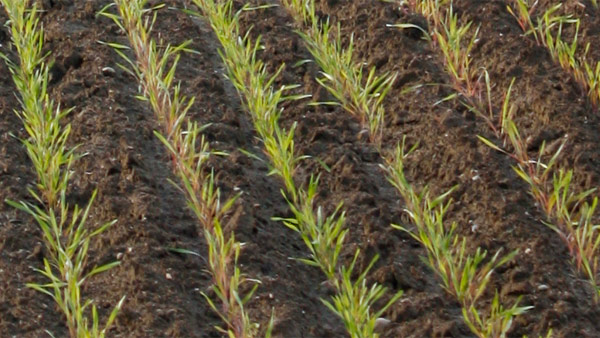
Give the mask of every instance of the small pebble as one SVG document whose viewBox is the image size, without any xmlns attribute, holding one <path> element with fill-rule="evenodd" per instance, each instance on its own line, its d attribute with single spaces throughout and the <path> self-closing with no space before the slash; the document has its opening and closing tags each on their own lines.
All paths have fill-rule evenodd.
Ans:
<svg viewBox="0 0 600 338">
<path fill-rule="evenodd" d="M 383 329 L 388 326 L 391 322 L 391 321 L 385 318 L 381 317 L 379 318 L 377 318 L 375 322 L 375 330 L 377 330 L 378 331 Z"/>
<path fill-rule="evenodd" d="M 102 74 L 106 76 L 113 76 L 117 73 L 116 72 L 112 67 L 104 67 L 100 70 L 102 70 Z"/>
<path fill-rule="evenodd" d="M 538 290 L 543 291 L 549 289 L 549 286 L 544 284 L 541 284 L 538 286 Z"/>
<path fill-rule="evenodd" d="M 165 277 L 167 278 L 165 279 L 172 280 L 173 279 L 172 275 L 170 273 L 166 273 Z"/>
</svg>

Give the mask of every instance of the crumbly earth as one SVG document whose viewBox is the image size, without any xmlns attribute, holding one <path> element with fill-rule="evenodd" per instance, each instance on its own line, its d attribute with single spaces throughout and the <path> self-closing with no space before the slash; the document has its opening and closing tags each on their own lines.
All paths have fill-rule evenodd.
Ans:
<svg viewBox="0 0 600 338">
<path fill-rule="evenodd" d="M 139 88 L 134 79 L 118 67 L 119 57 L 101 41 L 127 43 L 125 36 L 109 19 L 96 15 L 109 1 L 46 0 L 42 2 L 46 49 L 53 52 L 51 96 L 64 107 L 76 107 L 64 120 L 72 126 L 70 144 L 86 155 L 74 164 L 74 176 L 68 198 L 71 204 L 84 205 L 96 188 L 99 192 L 90 217 L 91 227 L 114 219 L 118 222 L 91 245 L 89 267 L 119 259 L 122 265 L 85 282 L 84 297 L 95 300 L 103 319 L 123 295 L 128 296 L 109 336 L 120 337 L 219 337 L 219 320 L 200 293 L 210 291 L 210 277 L 206 272 L 206 243 L 180 191 L 168 181 L 175 180 L 167 153 L 152 131 L 160 127 L 149 105 L 133 98 Z M 438 194 L 458 184 L 446 221 L 457 223 L 457 232 L 467 238 L 470 252 L 479 247 L 492 253 L 520 250 L 515 259 L 495 272 L 492 281 L 507 306 L 521 298 L 521 304 L 535 307 L 515 320 L 509 337 L 545 335 L 551 327 L 556 337 L 600 337 L 599 311 L 588 282 L 574 269 L 563 241 L 543 223 L 544 216 L 513 169 L 514 162 L 505 155 L 491 150 L 477 139 L 477 134 L 495 140 L 486 123 L 455 101 L 439 101 L 453 93 L 439 53 L 414 29 L 389 28 L 386 24 L 405 22 L 426 26 L 424 18 L 388 2 L 368 0 L 317 0 L 317 11 L 340 25 L 346 42 L 353 33 L 357 59 L 384 72 L 398 72 L 398 77 L 385 102 L 387 112 L 382 154 L 392 151 L 403 138 L 420 145 L 407 163 L 406 174 L 413 184 Z M 183 54 L 177 76 L 186 95 L 197 97 L 189 117 L 201 123 L 212 123 L 205 133 L 213 148 L 230 153 L 212 161 L 224 197 L 242 192 L 228 223 L 244 244 L 240 259 L 241 270 L 262 282 L 247 309 L 263 330 L 273 314 L 275 337 L 345 337 L 344 325 L 320 302 L 333 294 L 320 271 L 293 259 L 309 255 L 300 237 L 272 217 L 290 216 L 277 176 L 268 176 L 269 169 L 247 112 L 225 76 L 218 43 L 207 22 L 171 8 L 160 10 L 155 33 L 172 45 L 190 39 L 197 53 Z M 402 199 L 384 176 L 381 156 L 355 118 L 336 106 L 311 106 L 306 100 L 285 103 L 281 124 L 288 127 L 297 122 L 296 150 L 311 157 L 302 163 L 297 178 L 305 182 L 311 173 L 321 174 L 319 201 L 327 212 L 343 201 L 350 233 L 342 258 L 347 262 L 357 248 L 361 248 L 360 268 L 365 267 L 376 254 L 380 256 L 368 279 L 388 287 L 387 298 L 403 289 L 404 295 L 383 316 L 392 322 L 381 330 L 382 337 L 472 337 L 462 318 L 460 305 L 443 291 L 436 276 L 420 258 L 426 252 L 407 234 L 389 226 L 393 223 L 411 227 Z M 486 67 L 494 84 L 493 100 L 498 106 L 513 76 L 516 80 L 512 96 L 518 108 L 517 122 L 533 156 L 544 140 L 549 143 L 569 137 L 559 165 L 574 169 L 574 185 L 577 190 L 597 187 L 600 179 L 599 116 L 579 87 L 530 36 L 524 36 L 515 19 L 506 10 L 507 1 L 456 0 L 456 13 L 480 27 L 479 39 L 472 54 L 475 67 Z M 0 203 L 0 337 L 44 337 L 46 329 L 57 337 L 67 336 L 63 318 L 50 298 L 24 286 L 28 281 L 44 282 L 32 268 L 41 266 L 45 251 L 40 231 L 32 218 Z M 273 71 L 284 61 L 287 65 L 276 84 L 301 84 L 297 92 L 311 94 L 316 102 L 333 99 L 314 81 L 320 70 L 312 63 L 294 64 L 311 57 L 295 30 L 300 28 L 281 5 L 242 14 L 242 29 L 262 38 L 265 48 L 259 55 Z M 34 187 L 35 175 L 25 150 L 18 138 L 26 136 L 21 122 L 12 111 L 20 107 L 7 66 L 0 63 L 0 95 L 0 200 L 31 200 L 27 190 Z M 589 6 L 564 6 L 582 19 L 580 44 L 591 43 L 590 59 L 600 60 L 600 15 Z M 8 28 L 0 29 L 0 47 L 12 57 Z M 193 8 L 188 0 L 170 3 L 175 8 Z M 190 249 L 201 256 L 179 254 L 170 248 Z M 486 308 L 494 294 L 490 289 L 481 305 Z M 406 95 L 404 87 L 424 85 Z M 550 7 L 551 1 L 540 1 L 540 10 Z"/>
</svg>

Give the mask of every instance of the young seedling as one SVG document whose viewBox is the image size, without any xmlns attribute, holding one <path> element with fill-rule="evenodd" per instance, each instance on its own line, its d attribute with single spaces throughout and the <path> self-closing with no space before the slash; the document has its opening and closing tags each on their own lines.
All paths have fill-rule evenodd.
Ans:
<svg viewBox="0 0 600 338">
<path fill-rule="evenodd" d="M 467 108 L 484 120 L 497 139 L 503 139 L 508 127 L 508 121 L 514 113 L 516 108 L 510 104 L 511 90 L 514 84 L 515 79 L 512 80 L 509 86 L 509 90 L 505 93 L 500 113 L 497 113 L 494 109 L 491 99 L 492 95 L 491 91 L 492 87 L 491 80 L 488 72 L 485 69 L 483 72 L 485 81 L 487 99 L 483 99 L 482 95 L 475 98 L 472 98 L 463 103 Z M 506 146 L 506 142 L 504 142 L 502 146 Z"/>
<path fill-rule="evenodd" d="M 412 24 L 403 23 L 397 24 L 388 24 L 387 27 L 397 27 L 402 29 L 413 28 L 421 30 L 428 41 L 441 52 L 446 71 L 451 76 L 453 88 L 458 92 L 441 100 L 445 101 L 460 96 L 466 101 L 466 105 L 482 111 L 486 109 L 482 93 L 481 79 L 487 74 L 478 75 L 476 70 L 471 68 L 472 60 L 471 53 L 477 41 L 479 26 L 472 32 L 472 22 L 461 23 L 458 16 L 453 9 L 452 3 L 448 1 L 431 1 L 412 1 L 406 2 L 410 9 L 423 15 L 429 22 L 429 31 L 422 27 Z M 448 7 L 444 7 L 446 3 L 450 3 Z"/>
<path fill-rule="evenodd" d="M 538 44 L 541 44 L 533 22 L 531 16 L 535 10 L 539 0 L 514 0 L 516 7 L 516 11 L 509 5 L 507 5 L 507 9 L 512 16 L 516 19 L 519 25 L 525 34 L 533 34 L 535 39 Z"/>
<path fill-rule="evenodd" d="M 453 79 L 455 88 L 458 88 L 460 93 L 467 97 L 474 97 L 479 91 L 479 83 L 477 74 L 471 67 L 471 52 L 477 39 L 479 28 L 477 28 L 473 34 L 469 33 L 473 22 L 468 22 L 464 24 L 459 24 L 458 15 L 452 11 L 454 7 L 450 6 L 446 14 L 445 19 L 440 21 L 439 28 L 434 31 L 435 40 L 443 54 L 447 71 Z M 471 37 L 467 38 L 469 34 Z"/>
<path fill-rule="evenodd" d="M 244 338 L 255 337 L 260 326 L 252 321 L 244 308 L 258 286 L 259 281 L 248 278 L 239 268 L 238 259 L 243 244 L 235 240 L 233 231 L 227 233 L 227 215 L 238 196 L 234 196 L 222 202 L 220 191 L 216 186 L 214 171 L 207 168 L 207 162 L 212 155 L 225 155 L 224 153 L 212 150 L 202 134 L 207 125 L 201 126 L 187 118 L 187 114 L 194 101 L 181 95 L 180 84 L 173 85 L 176 69 L 181 51 L 186 50 L 190 40 L 176 46 L 172 46 L 163 41 L 156 42 L 151 36 L 153 26 L 157 19 L 157 10 L 164 6 L 146 7 L 148 0 L 115 0 L 114 4 L 107 6 L 99 13 L 111 19 L 126 33 L 135 57 L 131 58 L 125 54 L 129 47 L 114 43 L 109 43 L 127 63 L 120 66 L 140 82 L 142 94 L 138 98 L 149 102 L 160 124 L 162 131 L 155 131 L 156 137 L 163 143 L 170 153 L 173 164 L 173 170 L 180 180 L 180 184 L 176 184 L 185 195 L 190 208 L 195 214 L 201 225 L 201 230 L 208 244 L 208 268 L 213 280 L 213 290 L 219 302 L 215 302 L 209 295 L 203 294 L 212 309 L 219 315 L 226 325 L 216 327 L 220 332 L 230 337 Z M 245 283 L 253 283 L 253 287 L 242 296 L 241 289 Z M 119 14 L 113 14 L 106 11 L 115 4 Z M 271 324 L 267 329 L 267 336 L 270 336 Z"/>
<path fill-rule="evenodd" d="M 529 308 L 515 306 L 506 310 L 500 305 L 497 295 L 489 315 L 481 317 L 475 303 L 485 289 L 491 275 L 491 270 L 511 259 L 513 254 L 499 260 L 497 255 L 486 265 L 478 270 L 479 265 L 487 254 L 478 250 L 474 258 L 466 255 L 465 238 L 459 244 L 458 237 L 453 235 L 454 227 L 448 232 L 442 227 L 444 223 L 440 222 L 417 235 L 409 231 L 418 240 L 429 249 L 429 264 L 443 279 L 445 288 L 462 302 L 465 320 L 471 329 L 481 337 L 500 336 L 510 328 L 513 317 L 527 310 Z M 345 81 L 347 70 L 354 68 L 351 54 L 352 40 L 347 50 L 342 50 L 340 40 L 328 40 L 330 27 L 328 22 L 320 24 L 314 13 L 314 6 L 311 1 L 283 1 L 287 8 L 298 18 L 302 18 L 308 27 L 306 32 L 300 32 L 310 51 L 324 71 L 327 81 L 319 80 L 319 83 L 329 90 L 348 112 L 362 119 L 363 124 L 371 119 L 369 114 L 374 111 L 381 112 L 379 124 L 383 123 L 384 109 L 382 103 L 383 99 L 373 102 L 372 106 L 356 105 L 358 110 L 346 102 L 356 102 L 356 93 L 368 91 L 359 81 Z M 451 11 L 442 25 L 445 33 L 443 41 L 448 57 L 461 48 L 460 41 L 471 25 L 457 26 L 457 17 Z M 449 62 L 449 68 L 454 69 L 457 76 L 463 76 L 459 81 L 468 81 L 472 76 L 464 76 L 466 70 L 468 72 L 470 60 L 466 52 L 466 59 L 458 57 Z M 412 191 L 408 182 L 393 169 L 398 166 L 387 159 L 385 168 L 392 183 L 404 182 L 403 187 Z M 439 12 L 439 2 L 429 4 L 425 7 Z M 422 198 L 415 194 L 409 197 L 419 199 L 415 205 L 421 205 Z M 470 52 L 474 42 L 474 37 L 467 48 Z M 418 220 L 423 218 L 413 213 L 410 214 Z M 380 135 L 376 139 L 376 145 L 380 146 Z M 452 255 L 448 254 L 452 250 L 458 250 Z M 344 84 L 337 87 L 328 84 Z M 339 37 L 340 28 L 338 24 L 337 32 Z M 480 288 L 472 289 L 474 284 Z M 437 216 L 443 217 L 443 211 Z M 379 127 L 376 132 L 381 132 Z M 405 199 L 409 194 L 404 194 Z"/>
<path fill-rule="evenodd" d="M 495 118 L 491 100 L 491 83 L 488 72 L 484 70 L 484 75 L 487 92 L 487 103 L 480 94 L 476 96 L 477 91 L 463 93 L 468 107 L 487 122 L 496 137 L 503 140 L 503 146 L 509 144 L 515 149 L 513 153 L 505 152 L 516 160 L 519 165 L 515 169 L 519 175 L 529 183 L 532 194 L 550 217 L 557 220 L 558 226 L 546 223 L 557 232 L 567 244 L 571 253 L 575 258 L 577 268 L 582 269 L 591 281 L 593 286 L 597 291 L 597 251 L 600 240 L 595 228 L 591 223 L 591 213 L 593 214 L 595 203 L 590 206 L 583 201 L 594 191 L 592 190 L 577 194 L 572 193 L 569 188 L 572 172 L 554 171 L 554 164 L 564 145 L 562 143 L 548 164 L 541 163 L 545 145 L 540 149 L 540 157 L 536 160 L 529 159 L 525 142 L 521 138 L 515 124 L 512 119 L 516 110 L 510 102 L 510 95 L 514 80 L 511 83 L 505 96 L 501 112 L 498 116 L 498 122 L 494 122 Z M 589 89 L 588 93 L 597 90 L 600 77 L 600 63 L 593 69 L 585 60 L 581 61 L 575 58 L 579 21 L 569 16 L 554 15 L 562 5 L 558 4 L 548 10 L 535 27 L 530 15 L 537 2 L 531 4 L 523 0 L 515 0 L 517 4 L 518 16 L 509 6 L 509 10 L 528 34 L 533 34 L 537 42 L 551 49 L 551 55 L 559 60 L 563 67 L 572 69 L 576 79 L 581 79 L 582 86 Z M 564 24 L 576 24 L 574 40 L 570 45 L 561 39 Z M 487 145 L 497 150 L 504 151 L 487 139 L 480 137 Z M 450 68 L 449 71 L 458 82 L 466 82 L 458 76 Z M 580 207 L 583 213 L 575 217 L 571 214 Z M 580 64 L 584 65 L 587 76 L 582 75 Z M 446 59 L 453 54 L 443 51 Z M 469 58 L 468 46 L 464 57 Z M 454 55 L 460 54 L 461 49 L 459 47 Z M 442 25 L 448 25 L 448 19 L 445 20 Z M 570 219 L 578 219 L 579 225 Z M 549 182 L 552 174 L 552 183 Z M 587 53 L 588 45 L 584 57 Z"/>
<path fill-rule="evenodd" d="M 393 84 L 397 74 L 387 73 L 378 76 L 374 66 L 366 73 L 364 64 L 353 62 L 354 40 L 351 34 L 347 47 L 343 47 L 341 30 L 340 25 L 332 26 L 328 20 L 323 21 L 317 16 L 315 11 L 314 0 L 283 0 L 284 5 L 296 19 L 299 25 L 306 26 L 306 30 L 299 30 L 298 33 L 304 41 L 306 46 L 321 70 L 321 75 L 316 81 L 335 97 L 336 101 L 330 102 L 321 102 L 316 104 L 341 105 L 345 110 L 357 117 L 370 133 L 371 140 L 378 145 L 381 141 L 382 124 L 384 119 L 384 109 L 382 103 Z"/>
<path fill-rule="evenodd" d="M 28 138 L 22 140 L 33 163 L 37 176 L 36 190 L 29 189 L 31 196 L 35 199 L 35 203 L 23 201 L 18 202 L 7 200 L 8 204 L 31 215 L 41 228 L 45 247 L 44 268 L 34 269 L 49 280 L 44 283 L 26 283 L 27 286 L 52 297 L 66 318 L 66 323 L 71 337 L 104 337 L 115 319 L 124 301 L 124 296 L 109 315 L 102 327 L 96 307 L 91 299 L 82 300 L 81 290 L 86 280 L 97 274 L 115 267 L 120 262 L 114 262 L 91 268 L 87 265 L 88 249 L 92 239 L 106 230 L 117 221 L 108 222 L 92 230 L 88 224 L 88 215 L 96 195 L 95 190 L 85 208 L 81 209 L 77 206 L 71 208 L 65 200 L 73 163 L 79 157 L 74 152 L 75 148 L 68 149 L 66 144 L 71 130 L 70 123 L 63 126 L 62 120 L 71 110 L 61 108 L 51 100 L 47 91 L 50 65 L 42 51 L 44 38 L 36 4 L 29 6 L 29 1 L 19 0 L 0 0 L 8 15 L 12 44 L 16 51 L 19 62 L 13 62 L 7 54 L 0 54 L 7 63 L 20 96 L 21 110 L 14 111 L 23 122 Z"/>
<path fill-rule="evenodd" d="M 571 182 L 573 174 L 573 170 L 556 169 L 557 161 L 566 143 L 566 139 L 556 144 L 557 148 L 545 164 L 542 158 L 547 156 L 547 147 L 545 142 L 541 145 L 537 159 L 531 159 L 528 153 L 526 141 L 522 137 L 513 119 L 516 110 L 511 103 L 509 108 L 504 109 L 509 112 L 504 116 L 500 136 L 504 141 L 504 147 L 499 147 L 489 140 L 480 136 L 480 140 L 493 149 L 504 153 L 513 158 L 517 163 L 514 171 L 530 186 L 530 192 L 547 217 L 544 224 L 556 232 L 566 244 L 578 270 L 587 277 L 596 293 L 596 301 L 600 295 L 600 289 L 598 283 L 598 261 L 600 241 L 600 226 L 593 224 L 593 218 L 597 204 L 597 196 L 590 204 L 587 200 L 596 189 L 590 189 L 576 194 L 571 187 Z M 512 84 L 508 90 L 505 101 L 504 106 L 509 107 L 509 101 Z M 512 147 L 512 151 L 503 150 L 507 145 Z"/>
<path fill-rule="evenodd" d="M 412 219 L 416 229 L 412 230 L 399 225 L 392 225 L 393 227 L 406 232 L 423 245 L 427 251 L 427 257 L 425 261 L 430 267 L 442 279 L 442 287 L 461 303 L 463 318 L 471 330 L 479 337 L 505 337 L 512 324 L 512 319 L 532 308 L 528 306 L 522 307 L 518 306 L 520 297 L 511 308 L 504 308 L 500 303 L 499 296 L 496 291 L 489 311 L 485 316 L 478 301 L 488 288 L 493 270 L 513 259 L 517 252 L 512 252 L 502 258 L 499 251 L 485 263 L 487 252 L 478 248 L 473 255 L 468 255 L 466 251 L 466 238 L 462 238 L 454 232 L 458 224 L 452 223 L 448 228 L 444 221 L 444 217 L 451 203 L 451 199 L 445 202 L 456 187 L 432 199 L 429 189 L 426 187 L 419 191 L 410 184 L 404 173 L 404 162 L 416 148 L 416 144 L 409 151 L 405 151 L 405 140 L 398 146 L 395 152 L 383 167 L 387 174 L 388 179 L 403 197 L 406 203 L 406 211 Z"/>
<path fill-rule="evenodd" d="M 545 46 L 548 50 L 552 58 L 560 64 L 562 68 L 571 73 L 576 82 L 579 84 L 583 91 L 590 99 L 593 106 L 596 107 L 600 104 L 600 62 L 590 63 L 587 58 L 589 52 L 590 44 L 586 44 L 585 48 L 581 55 L 577 52 L 580 22 L 580 20 L 575 18 L 571 15 L 561 15 L 557 14 L 563 3 L 559 3 L 547 9 L 541 17 L 537 19 L 537 26 L 531 18 L 531 16 L 534 11 L 537 1 L 532 4 L 524 0 L 513 0 L 516 6 L 516 10 L 509 6 L 507 8 L 510 13 L 518 20 L 519 24 L 525 33 L 533 35 L 539 45 Z M 571 43 L 565 42 L 563 38 L 563 27 L 568 24 L 574 25 L 574 33 Z"/>
<path fill-rule="evenodd" d="M 400 5 L 407 7 L 414 12 L 420 13 L 422 15 L 429 21 L 431 22 L 434 27 L 439 27 L 443 19 L 443 9 L 448 5 L 453 2 L 450 0 L 400 0 Z"/>
<path fill-rule="evenodd" d="M 575 258 L 576 266 L 586 274 L 597 291 L 597 252 L 600 238 L 591 222 L 591 214 L 595 208 L 595 202 L 588 206 L 584 201 L 591 194 L 592 190 L 579 194 L 575 194 L 569 190 L 572 172 L 554 171 L 554 164 L 564 145 L 562 143 L 548 164 L 542 163 L 541 157 L 544 153 L 544 144 L 540 151 L 540 157 L 536 160 L 532 160 L 528 157 L 526 144 L 521 138 L 515 124 L 512 119 L 516 109 L 509 101 L 513 80 L 505 96 L 501 112 L 496 123 L 491 102 L 491 86 L 488 73 L 484 71 L 487 94 L 487 113 L 484 113 L 486 104 L 481 95 L 475 96 L 465 92 L 466 105 L 485 120 L 498 139 L 504 139 L 504 146 L 510 144 L 514 150 L 510 155 L 519 163 L 515 170 L 530 185 L 532 195 L 545 211 L 558 225 L 547 224 L 559 233 L 568 246 L 571 253 Z M 600 76 L 600 63 L 594 69 L 584 60 L 579 60 L 575 57 L 579 21 L 568 15 L 556 15 L 562 5 L 558 4 L 547 10 L 535 26 L 530 16 L 538 1 L 531 3 L 524 0 L 515 0 L 517 5 L 517 15 L 509 6 L 509 11 L 513 14 L 525 32 L 533 35 L 538 43 L 548 47 L 553 58 L 557 58 L 563 67 L 571 69 L 583 87 L 588 89 L 592 102 L 597 102 L 592 92 L 597 91 Z M 568 44 L 562 40 L 562 29 L 565 24 L 576 24 L 573 43 Z M 480 137 L 486 144 L 498 150 L 502 150 L 490 141 Z M 444 52 L 446 59 L 453 54 Z M 581 69 L 581 63 L 585 70 L 585 76 Z M 459 76 L 453 75 L 454 78 L 460 80 Z M 573 214 L 577 210 L 582 214 Z M 465 52 L 467 59 L 470 53 Z M 588 45 L 584 57 L 587 53 Z"/>
<path fill-rule="evenodd" d="M 274 82 L 283 69 L 283 64 L 273 75 L 268 72 L 265 65 L 256 55 L 261 48 L 259 37 L 255 42 L 251 40 L 248 34 L 240 34 L 239 19 L 242 12 L 249 9 L 247 5 L 234 13 L 232 1 L 193 0 L 202 13 L 188 12 L 196 16 L 204 16 L 209 22 L 222 46 L 220 53 L 227 70 L 227 76 L 239 93 L 245 108 L 249 112 L 257 132 L 264 145 L 265 152 L 270 161 L 271 169 L 270 174 L 279 176 L 283 181 L 285 188 L 281 191 L 293 214 L 291 218 L 274 218 L 299 233 L 311 253 L 310 258 L 300 260 L 305 263 L 320 268 L 337 292 L 331 301 L 324 301 L 328 308 L 342 318 L 350 337 L 378 337 L 374 331 L 376 320 L 401 296 L 401 292 L 397 293 L 377 311 L 373 313 L 372 308 L 384 296 L 385 288 L 376 284 L 368 287 L 366 282 L 369 269 L 375 260 L 352 283 L 351 278 L 355 271 L 355 261 L 359 254 L 358 249 L 355 254 L 355 260 L 348 266 L 340 267 L 339 258 L 348 230 L 344 228 L 345 215 L 339 204 L 335 212 L 328 216 L 324 215 L 322 207 L 315 205 L 319 179 L 312 175 L 307 187 L 297 184 L 294 176 L 299 164 L 305 157 L 296 154 L 294 148 L 295 124 L 287 130 L 279 126 L 279 120 L 282 110 L 278 105 L 284 101 L 300 99 L 306 97 L 301 95 L 284 96 L 285 91 L 298 86 L 283 86 L 277 90 L 273 88 Z"/>
<path fill-rule="evenodd" d="M 589 49 L 590 44 L 587 44 L 583 55 L 580 60 L 580 64 L 583 64 L 583 70 L 575 72 L 574 76 L 583 88 L 587 88 L 587 94 L 590 98 L 592 103 L 596 108 L 600 103 L 600 61 L 596 62 L 595 66 L 587 61 L 587 56 Z"/>
</svg>

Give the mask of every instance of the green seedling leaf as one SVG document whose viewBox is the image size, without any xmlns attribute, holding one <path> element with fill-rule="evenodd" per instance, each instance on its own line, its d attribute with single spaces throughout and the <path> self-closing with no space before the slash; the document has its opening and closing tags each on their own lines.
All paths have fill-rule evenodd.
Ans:
<svg viewBox="0 0 600 338">
<path fill-rule="evenodd" d="M 304 59 L 306 60 L 301 60 L 292 65 L 293 68 L 297 68 L 303 65 L 314 62 L 314 60 L 308 59 Z"/>
<path fill-rule="evenodd" d="M 326 105 L 335 106 L 339 106 L 343 105 L 339 102 L 335 101 L 321 101 L 317 102 L 311 102 L 307 105 L 313 106 Z"/>
<path fill-rule="evenodd" d="M 484 144 L 493 149 L 499 152 L 504 153 L 506 154 L 507 152 L 501 148 L 497 146 L 491 141 L 484 137 L 479 135 L 477 135 L 478 139 L 484 143 Z"/>
<path fill-rule="evenodd" d="M 322 168 L 326 170 L 326 172 L 331 173 L 331 169 L 324 161 L 317 157 L 314 157 L 315 161 L 317 161 Z"/>
<path fill-rule="evenodd" d="M 460 95 L 457 93 L 453 93 L 445 97 L 440 100 L 436 101 L 433 105 L 434 106 L 436 106 L 440 104 L 454 99 L 458 97 Z"/>
<path fill-rule="evenodd" d="M 116 261 L 100 266 L 95 267 L 83 278 L 86 279 L 101 272 L 109 270 L 121 264 L 121 262 L 120 261 Z"/>
<path fill-rule="evenodd" d="M 199 257 L 204 258 L 203 256 L 196 252 L 191 250 L 181 248 L 167 247 L 169 248 L 165 248 L 169 251 L 178 253 L 182 254 L 186 254 L 193 255 Z"/>
<path fill-rule="evenodd" d="M 400 24 L 386 24 L 386 27 L 395 27 L 403 29 L 417 29 L 423 33 L 423 39 L 427 40 L 428 41 L 432 41 L 432 38 L 428 31 L 427 31 L 423 28 L 420 26 L 413 24 L 407 23 L 404 23 Z"/>
</svg>

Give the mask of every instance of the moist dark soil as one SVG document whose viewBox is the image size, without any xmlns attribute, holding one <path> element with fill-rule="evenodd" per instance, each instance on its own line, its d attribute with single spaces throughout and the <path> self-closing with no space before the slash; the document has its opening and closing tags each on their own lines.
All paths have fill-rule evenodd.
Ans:
<svg viewBox="0 0 600 338">
<path fill-rule="evenodd" d="M 543 223 L 544 215 L 528 192 L 528 187 L 513 171 L 514 162 L 505 155 L 491 150 L 477 139 L 478 134 L 495 140 L 486 123 L 455 100 L 443 101 L 453 91 L 439 52 L 417 30 L 390 28 L 386 24 L 411 23 L 426 27 L 426 19 L 393 3 L 368 0 L 342 1 L 316 1 L 319 14 L 340 25 L 346 43 L 353 33 L 357 60 L 377 67 L 379 72 L 398 72 L 397 79 L 385 102 L 387 114 L 381 153 L 370 143 L 358 120 L 337 106 L 308 106 L 309 100 L 285 103 L 281 122 L 286 128 L 297 122 L 296 150 L 312 157 L 302 163 L 297 178 L 300 183 L 313 174 L 321 174 L 319 203 L 329 212 L 343 201 L 350 233 L 342 257 L 346 263 L 360 247 L 359 270 L 380 255 L 368 279 L 388 287 L 387 298 L 403 289 L 404 295 L 383 316 L 391 322 L 380 330 L 382 337 L 472 337 L 462 318 L 460 305 L 440 287 L 439 280 L 420 258 L 427 253 L 409 235 L 389 226 L 393 223 L 411 227 L 402 199 L 383 174 L 381 156 L 393 151 L 402 138 L 420 145 L 405 166 L 408 179 L 417 187 L 428 186 L 435 195 L 458 185 L 446 220 L 457 224 L 457 233 L 466 237 L 470 253 L 479 247 L 491 253 L 520 250 L 515 259 L 495 272 L 492 281 L 507 306 L 519 301 L 534 308 L 515 319 L 509 337 L 545 335 L 552 328 L 555 337 L 600 337 L 599 311 L 589 284 L 574 268 L 567 249 L 559 237 Z M 119 259 L 122 264 L 85 282 L 83 297 L 93 299 L 104 319 L 122 296 L 127 298 L 108 336 L 115 337 L 221 337 L 214 325 L 222 325 L 201 294 L 210 291 L 210 276 L 205 272 L 207 249 L 200 229 L 181 192 L 168 181 L 175 180 L 167 152 L 153 134 L 160 126 L 149 106 L 133 97 L 139 92 L 135 79 L 119 68 L 120 58 L 101 41 L 127 44 L 126 38 L 110 20 L 95 14 L 110 2 L 106 0 L 42 0 L 45 48 L 53 54 L 51 97 L 63 106 L 75 108 L 64 120 L 73 127 L 69 143 L 85 155 L 73 165 L 74 175 L 68 197 L 70 204 L 85 205 L 95 189 L 99 191 L 90 216 L 90 227 L 115 219 L 117 223 L 91 245 L 89 266 Z M 158 13 L 156 34 L 173 45 L 193 38 L 191 46 L 197 53 L 183 54 L 177 73 L 185 95 L 197 97 L 189 117 L 202 124 L 212 123 L 205 133 L 213 148 L 230 153 L 212 161 L 223 197 L 242 192 L 229 219 L 238 240 L 245 243 L 239 262 L 245 274 L 262 282 L 247 307 L 251 317 L 265 327 L 273 314 L 275 337 L 346 337 L 343 325 L 320 301 L 333 295 L 321 272 L 294 259 L 310 255 L 298 234 L 271 218 L 291 216 L 280 190 L 283 186 L 277 177 L 268 175 L 269 169 L 249 117 L 233 87 L 225 77 L 218 42 L 208 23 L 173 8 L 193 7 L 186 1 L 175 1 Z M 518 107 L 517 122 L 533 156 L 543 141 L 550 143 L 569 138 L 559 165 L 573 169 L 575 190 L 597 187 L 600 179 L 599 114 L 571 77 L 529 36 L 524 36 L 515 19 L 506 10 L 507 1 L 457 0 L 456 13 L 480 26 L 479 39 L 473 52 L 475 67 L 485 67 L 492 78 L 494 103 L 499 105 L 513 76 L 516 80 L 512 96 Z M 45 282 L 32 268 L 41 268 L 45 251 L 40 230 L 31 217 L 0 203 L 0 337 L 68 336 L 63 317 L 50 298 L 25 286 L 28 281 Z M 265 48 L 259 55 L 273 71 L 282 63 L 287 65 L 276 84 L 301 84 L 296 92 L 310 94 L 316 102 L 333 100 L 315 81 L 320 72 L 313 62 L 294 65 L 311 57 L 295 30 L 301 29 L 281 5 L 243 13 L 242 30 L 261 37 Z M 8 68 L 2 62 L 0 84 L 0 200 L 32 201 L 27 189 L 34 188 L 35 174 L 20 139 L 26 134 L 14 110 L 20 107 Z M 574 13 L 582 19 L 583 42 L 591 42 L 591 57 L 599 60 L 599 12 L 574 6 Z M 12 57 L 8 28 L 0 29 L 0 48 Z M 171 248 L 192 250 L 201 256 L 179 254 Z M 492 289 L 484 297 L 483 308 L 492 301 Z M 402 89 L 417 85 L 423 85 L 406 95 Z"/>
</svg>

